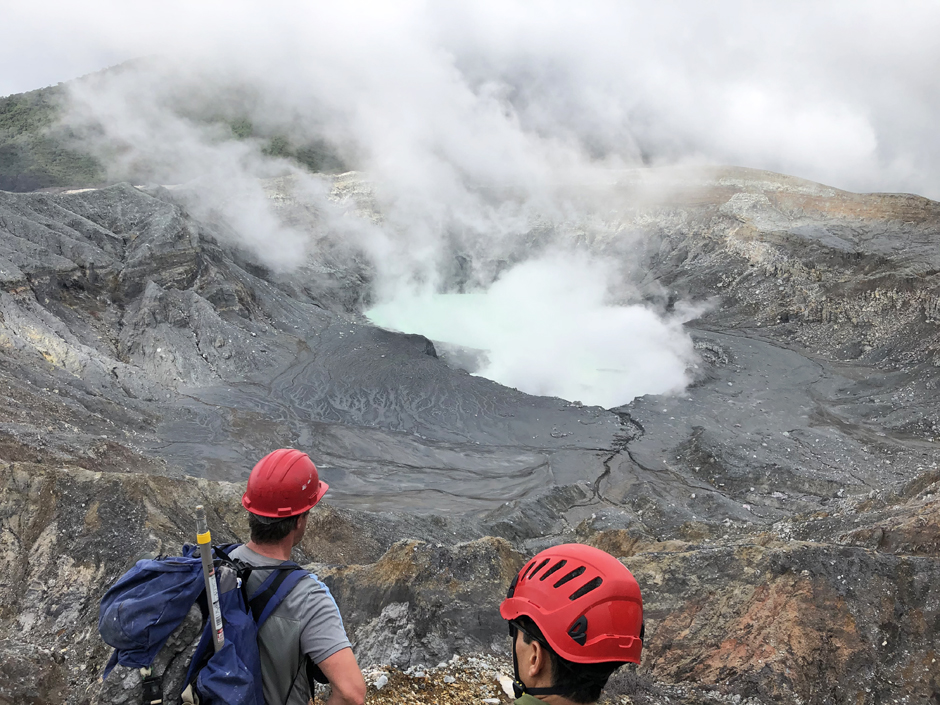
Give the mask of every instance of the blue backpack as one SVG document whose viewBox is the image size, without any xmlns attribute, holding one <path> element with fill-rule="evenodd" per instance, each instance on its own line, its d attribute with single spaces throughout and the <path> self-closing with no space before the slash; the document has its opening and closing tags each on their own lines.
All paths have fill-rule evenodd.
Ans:
<svg viewBox="0 0 940 705">
<path fill-rule="evenodd" d="M 259 648 L 257 638 L 260 627 L 291 590 L 308 572 L 290 560 L 274 567 L 256 567 L 230 557 L 229 552 L 240 544 L 213 547 L 213 551 L 225 639 L 223 648 L 215 652 L 201 560 L 197 546 L 185 543 L 182 556 L 140 560 L 109 589 L 100 601 L 99 632 L 103 640 L 115 649 L 104 673 L 105 679 L 116 665 L 139 669 L 150 669 L 158 653 L 195 604 L 199 604 L 205 623 L 200 640 L 189 665 L 183 688 L 191 686 L 201 705 L 265 705 L 262 688 Z M 150 673 L 143 680 L 143 703 L 163 703 L 161 676 Z M 252 596 L 246 594 L 248 577 L 253 570 L 270 570 L 270 574 Z"/>
</svg>

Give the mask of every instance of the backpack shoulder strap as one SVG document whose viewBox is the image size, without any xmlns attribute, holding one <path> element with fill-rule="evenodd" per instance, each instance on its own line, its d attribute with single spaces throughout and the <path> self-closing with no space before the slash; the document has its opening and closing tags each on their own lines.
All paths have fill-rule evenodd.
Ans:
<svg viewBox="0 0 940 705">
<path fill-rule="evenodd" d="M 222 544 L 213 546 L 215 549 L 224 553 L 227 558 L 231 551 L 243 545 L 239 543 L 230 543 L 228 544 Z"/>
<path fill-rule="evenodd" d="M 269 576 L 249 600 L 248 605 L 259 628 L 283 600 L 303 578 L 307 577 L 310 573 L 291 561 L 287 561 L 278 566 L 273 566 Z"/>
<path fill-rule="evenodd" d="M 216 561 L 220 560 L 231 565 L 236 569 L 238 578 L 243 586 L 243 593 L 247 602 L 247 585 L 248 579 L 253 569 L 252 565 L 246 561 L 231 556 L 231 551 L 243 545 L 236 543 L 226 544 L 213 546 L 213 554 Z"/>
</svg>

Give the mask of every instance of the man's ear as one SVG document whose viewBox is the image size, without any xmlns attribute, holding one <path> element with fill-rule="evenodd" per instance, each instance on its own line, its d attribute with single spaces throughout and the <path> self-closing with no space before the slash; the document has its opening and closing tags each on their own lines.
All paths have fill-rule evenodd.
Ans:
<svg viewBox="0 0 940 705">
<path fill-rule="evenodd" d="M 297 545 L 303 537 L 307 525 L 308 513 L 304 513 L 298 517 L 296 526 L 295 531 L 294 545 Z"/>
<path fill-rule="evenodd" d="M 530 677 L 534 679 L 542 675 L 549 675 L 550 663 L 549 657 L 547 652 L 541 643 L 534 638 L 527 646 L 529 646 L 526 666 L 528 669 Z"/>
</svg>

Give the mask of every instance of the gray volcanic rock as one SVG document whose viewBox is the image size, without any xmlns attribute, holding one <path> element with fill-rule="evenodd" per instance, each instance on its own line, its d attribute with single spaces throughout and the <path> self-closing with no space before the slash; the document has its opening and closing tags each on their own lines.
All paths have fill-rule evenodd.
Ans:
<svg viewBox="0 0 940 705">
<path fill-rule="evenodd" d="M 167 701 L 172 701 L 173 694 L 181 693 L 187 684 L 186 677 L 191 660 L 200 640 L 204 625 L 199 605 L 193 605 L 179 626 L 167 639 L 164 645 L 157 654 L 152 665 L 153 674 L 161 679 L 162 690 Z M 102 684 L 94 702 L 104 705 L 117 704 L 137 705 L 143 701 L 142 676 L 139 669 L 127 667 L 117 664 Z"/>
<path fill-rule="evenodd" d="M 940 205 L 911 195 L 855 195 L 790 177 L 741 168 L 664 172 L 655 195 L 629 212 L 619 226 L 626 230 L 642 227 L 646 234 L 643 266 L 651 297 L 674 300 L 710 298 L 712 307 L 688 326 L 701 356 L 696 382 L 683 395 L 670 399 L 644 397 L 618 409 L 643 431 L 615 459 L 599 490 L 611 502 L 642 508 L 645 522 L 669 534 L 687 522 L 760 523 L 825 507 L 840 498 L 902 485 L 940 463 L 938 407 L 934 390 L 940 380 L 940 368 L 935 363 L 940 344 L 940 329 L 934 311 L 940 291 Z M 594 246 L 610 255 L 623 256 L 618 239 L 599 239 Z M 678 485 L 686 496 L 676 502 Z"/>
<path fill-rule="evenodd" d="M 573 483 L 602 473 L 598 455 L 619 431 L 619 417 L 601 410 L 571 407 L 562 400 L 530 397 L 444 365 L 427 339 L 381 331 L 343 312 L 345 291 L 332 300 L 329 291 L 314 299 L 305 290 L 243 262 L 242 256 L 217 245 L 221 234 L 193 220 L 163 192 L 146 193 L 123 184 L 103 190 L 59 195 L 0 195 L 0 237 L 9 261 L 7 287 L 0 295 L 1 327 L 11 404 L 36 408 L 38 397 L 58 411 L 24 416 L 3 430 L 22 458 L 52 456 L 64 461 L 82 457 L 91 437 L 103 438 L 149 458 L 142 467 L 229 479 L 244 478 L 254 461 L 273 447 L 298 444 L 314 452 L 339 502 L 346 496 L 358 506 L 447 511 L 491 506 L 539 491 L 556 482 Z M 120 418 L 118 434 L 104 429 Z M 40 242 L 49 242 L 54 253 L 40 249 Z M 563 438 L 550 431 L 567 428 Z"/>
<path fill-rule="evenodd" d="M 274 447 L 292 445 L 310 451 L 332 489 L 297 554 L 331 584 L 362 659 L 418 666 L 458 651 L 505 650 L 495 608 L 518 561 L 545 545 L 572 540 L 595 544 L 622 558 L 640 580 L 647 606 L 649 634 L 643 664 L 628 694 L 635 702 L 878 703 L 899 695 L 917 703 L 940 697 L 937 596 L 940 436 L 940 205 L 914 196 L 850 194 L 789 177 L 739 168 L 622 173 L 616 177 L 617 212 L 576 224 L 540 224 L 520 247 L 573 240 L 616 262 L 640 281 L 639 299 L 667 311 L 688 300 L 709 305 L 688 327 L 700 357 L 689 390 L 673 397 L 646 396 L 611 410 L 522 394 L 449 366 L 428 339 L 376 329 L 358 315 L 371 277 L 359 253 L 337 244 L 290 276 L 270 273 L 232 245 L 235 235 L 189 215 L 184 193 L 127 187 L 58 194 L 0 194 L 0 701 L 87 702 L 101 695 L 94 677 L 108 655 L 95 633 L 97 603 L 105 588 L 142 552 L 176 551 L 192 532 L 192 506 L 207 504 L 214 538 L 223 542 L 247 536 L 239 485 L 256 459 Z M 334 178 L 334 198 L 354 201 L 366 217 L 379 218 L 367 184 L 349 174 Z M 315 214 L 283 197 L 281 215 L 325 240 Z M 270 182 L 270 196 L 282 200 L 284 183 Z M 486 254 L 455 251 L 455 260 Z"/>
</svg>

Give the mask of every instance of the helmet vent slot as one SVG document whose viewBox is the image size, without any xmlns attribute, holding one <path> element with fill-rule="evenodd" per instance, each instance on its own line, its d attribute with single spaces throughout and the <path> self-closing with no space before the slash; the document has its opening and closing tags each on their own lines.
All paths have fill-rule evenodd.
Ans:
<svg viewBox="0 0 940 705">
<path fill-rule="evenodd" d="M 535 575 L 543 568 L 549 563 L 550 559 L 546 558 L 528 575 L 528 579 L 534 579 Z"/>
<path fill-rule="evenodd" d="M 585 566 L 579 566 L 568 573 L 555 583 L 553 587 L 557 588 L 570 581 L 582 575 L 585 571 Z"/>
<path fill-rule="evenodd" d="M 524 580 L 532 569 L 536 564 L 536 560 L 533 559 L 519 576 L 519 580 Z"/>
<path fill-rule="evenodd" d="M 596 589 L 601 585 L 603 581 L 601 577 L 596 577 L 584 585 L 572 594 L 569 599 L 573 601 Z"/>
<path fill-rule="evenodd" d="M 539 579 L 540 581 L 544 581 L 551 575 L 566 565 L 567 561 L 564 559 L 562 559 L 546 571 Z"/>
</svg>

